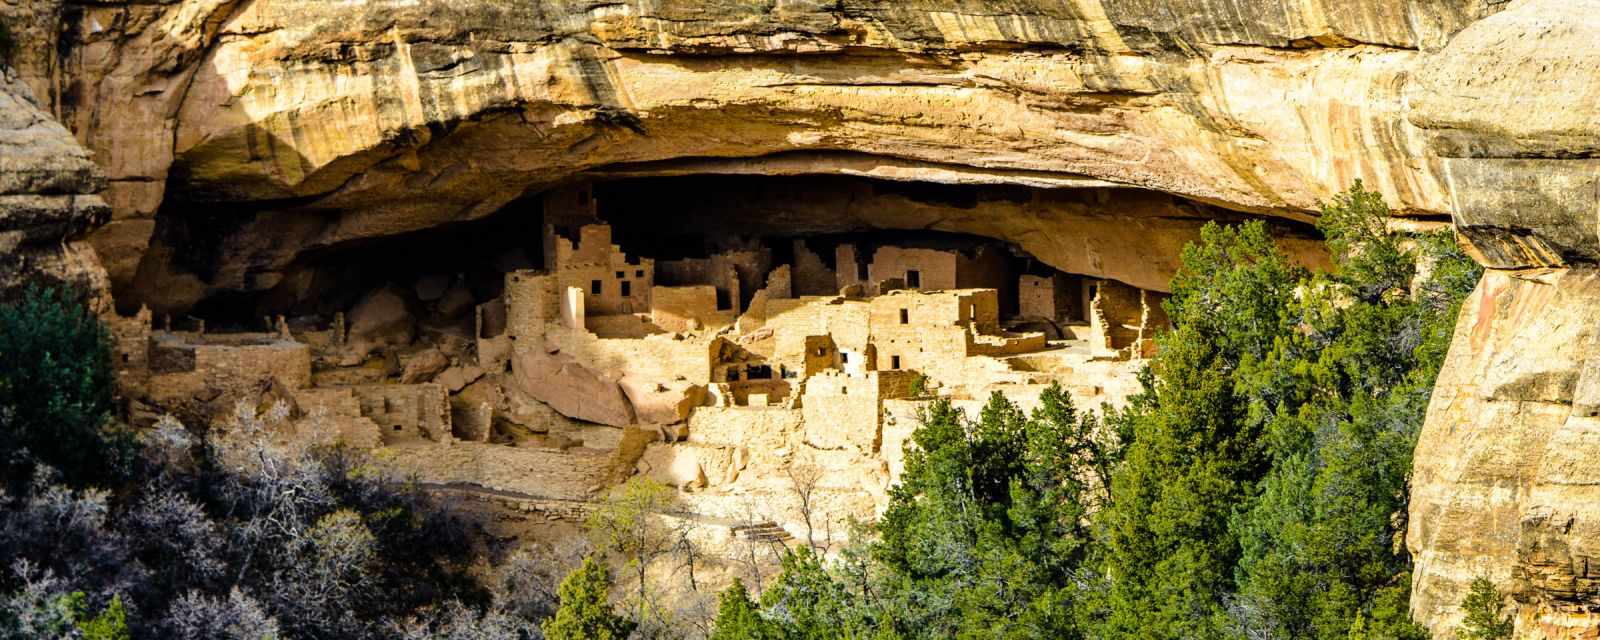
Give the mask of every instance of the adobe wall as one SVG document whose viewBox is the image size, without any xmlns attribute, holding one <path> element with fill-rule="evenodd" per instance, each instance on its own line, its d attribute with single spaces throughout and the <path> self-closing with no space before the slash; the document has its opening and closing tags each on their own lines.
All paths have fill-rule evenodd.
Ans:
<svg viewBox="0 0 1600 640">
<path fill-rule="evenodd" d="M 361 413 L 361 405 L 352 387 L 312 388 L 295 390 L 293 396 L 295 403 L 305 416 L 296 422 L 296 427 L 302 437 L 315 441 L 332 441 L 357 450 L 370 450 L 384 445 L 382 427 Z"/>
<path fill-rule="evenodd" d="M 506 332 L 516 338 L 543 336 L 547 324 L 558 321 L 562 316 L 561 290 L 555 276 L 529 270 L 518 270 L 505 274 L 503 301 L 505 306 Z"/>
<path fill-rule="evenodd" d="M 956 254 L 956 289 L 992 289 L 997 291 L 998 310 L 1006 316 L 1017 315 L 1017 299 L 1018 293 L 1017 282 L 1008 252 L 1000 248 L 989 246 L 980 246 L 971 256 L 960 252 Z"/>
<path fill-rule="evenodd" d="M 1018 278 L 1018 316 L 1026 318 L 1047 318 L 1053 320 L 1069 317 L 1070 303 L 1066 275 L 1059 274 L 1043 275 L 1024 275 Z"/>
<path fill-rule="evenodd" d="M 202 336 L 168 334 L 163 332 L 154 335 L 149 357 L 153 372 L 147 384 L 148 395 L 158 403 L 179 402 L 215 394 L 234 395 L 250 392 L 272 379 L 288 389 L 307 388 L 311 383 L 311 355 L 308 345 L 282 339 L 275 334 L 247 334 L 250 341 L 259 340 L 259 344 L 195 344 L 190 340 L 207 340 Z"/>
<path fill-rule="evenodd" d="M 835 261 L 836 291 L 853 285 L 864 284 L 870 280 L 869 263 L 869 258 L 853 244 L 841 244 L 835 247 Z"/>
<path fill-rule="evenodd" d="M 982 332 L 993 332 L 999 329 L 999 316 L 997 292 L 990 290 L 953 290 L 928 293 L 909 291 L 893 292 L 870 299 L 870 328 L 873 336 L 907 326 L 930 327 L 973 327 Z"/>
<path fill-rule="evenodd" d="M 649 259 L 632 259 L 612 243 L 612 233 L 609 225 L 591 224 L 580 227 L 576 244 L 558 235 L 553 236 L 553 270 L 559 287 L 576 287 L 585 293 L 584 305 L 588 316 L 648 312 L 650 290 L 655 281 L 655 263 Z"/>
<path fill-rule="evenodd" d="M 598 221 L 597 203 L 594 197 L 592 183 L 581 182 L 549 189 L 542 194 L 541 203 L 543 220 L 547 230 L 546 234 L 547 240 L 556 228 L 574 228 Z M 548 259 L 554 255 L 554 247 L 546 241 L 545 254 Z M 555 264 L 547 264 L 546 269 L 554 269 Z"/>
<path fill-rule="evenodd" d="M 441 385 L 430 383 L 404 385 L 398 384 L 361 385 L 351 388 L 363 415 L 379 425 L 382 430 L 385 444 L 424 439 L 445 444 L 455 441 L 451 430 L 451 409 L 447 390 Z"/>
<path fill-rule="evenodd" d="M 1115 281 L 1102 280 L 1096 283 L 1096 294 L 1091 302 L 1090 311 L 1091 332 L 1095 348 L 1104 351 L 1116 352 L 1134 345 L 1139 340 L 1139 328 L 1144 318 L 1144 304 L 1140 290 Z"/>
<path fill-rule="evenodd" d="M 831 336 L 827 335 L 805 336 L 803 342 L 803 362 L 800 367 L 800 376 L 809 377 L 840 366 L 840 355 L 837 347 Z"/>
<path fill-rule="evenodd" d="M 719 310 L 728 311 L 737 314 L 742 311 L 740 302 L 742 289 L 738 272 L 733 266 L 723 261 L 715 261 L 710 258 L 690 258 L 686 259 L 659 261 L 656 265 L 656 286 L 685 286 L 710 285 L 715 288 Z"/>
<path fill-rule="evenodd" d="M 852 376 L 836 371 L 828 371 L 807 379 L 801 401 L 806 444 L 819 449 L 846 450 L 864 453 L 877 453 L 881 442 L 881 422 L 883 402 L 888 399 L 908 397 L 917 374 L 904 371 L 889 371 L 875 372 L 862 376 Z"/>
<path fill-rule="evenodd" d="M 116 367 L 120 389 L 141 389 L 149 375 L 149 356 L 152 331 L 152 313 L 145 307 L 133 316 L 125 317 L 112 313 L 106 314 L 107 327 L 113 341 Z"/>
<path fill-rule="evenodd" d="M 959 287 L 957 276 L 957 252 L 928 249 L 885 246 L 876 249 L 868 269 L 870 283 L 893 279 L 899 279 L 906 282 L 905 286 L 927 290 L 955 289 Z M 919 273 L 920 284 L 913 287 L 906 276 L 912 269 Z"/>
<path fill-rule="evenodd" d="M 798 296 L 832 295 L 838 293 L 837 275 L 834 269 L 829 268 L 818 254 L 810 250 L 803 239 L 794 239 L 793 244 L 793 295 Z"/>
<path fill-rule="evenodd" d="M 870 304 L 865 301 L 843 299 L 835 296 L 769 300 L 767 304 L 766 328 L 771 330 L 777 341 L 777 348 L 773 358 L 788 362 L 798 362 L 804 351 L 804 336 L 831 335 L 838 348 L 858 354 L 866 349 L 870 338 Z"/>
</svg>

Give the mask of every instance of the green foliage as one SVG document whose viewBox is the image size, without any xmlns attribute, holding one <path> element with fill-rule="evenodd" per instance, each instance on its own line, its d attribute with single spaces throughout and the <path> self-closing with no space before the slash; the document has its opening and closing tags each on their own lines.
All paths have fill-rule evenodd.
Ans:
<svg viewBox="0 0 1600 640">
<path fill-rule="evenodd" d="M 77 297 L 59 289 L 30 288 L 17 303 L 0 306 L 0 476 L 13 486 L 31 476 L 35 460 L 61 470 L 66 481 L 75 485 L 113 481 L 124 476 L 132 464 L 134 448 L 130 434 L 108 428 L 115 386 L 109 335 Z"/>
<path fill-rule="evenodd" d="M 78 623 L 78 629 L 82 632 L 84 640 L 131 640 L 132 636 L 127 626 L 126 615 L 120 596 L 115 596 L 104 610 L 96 616 Z"/>
<path fill-rule="evenodd" d="M 912 380 L 909 390 L 909 396 L 913 398 L 921 398 L 926 397 L 930 394 L 929 383 L 929 378 L 924 374 L 918 373 Z"/>
<path fill-rule="evenodd" d="M 1128 414 L 1132 444 L 1113 484 L 1113 504 L 1098 515 L 1108 530 L 1105 572 L 1112 581 L 1103 631 L 1110 637 L 1175 637 L 1420 638 L 1426 634 L 1405 616 L 1410 560 L 1403 543 L 1412 451 L 1461 301 L 1476 281 L 1479 271 L 1447 238 L 1403 236 L 1387 230 L 1389 212 L 1379 196 L 1357 184 L 1325 206 L 1320 222 L 1336 261 L 1332 273 L 1312 275 L 1290 266 L 1266 237 L 1264 225 L 1252 222 L 1232 231 L 1208 224 L 1200 244 L 1186 249 L 1168 306 L 1176 329 L 1164 337 L 1145 390 Z"/>
<path fill-rule="evenodd" d="M 751 599 L 745 586 L 741 580 L 735 578 L 734 582 L 719 594 L 719 605 L 710 640 L 773 640 L 780 638 L 774 625 L 763 618 L 756 603 Z"/>
<path fill-rule="evenodd" d="M 0 606 L 0 639 L 69 638 L 81 638 L 85 640 L 131 640 L 132 636 L 126 621 L 126 612 L 120 596 L 114 596 L 99 614 L 92 615 L 88 594 L 81 591 L 51 594 L 46 592 L 55 582 L 47 577 L 43 582 L 29 584 L 22 592 L 4 599 Z"/>
<path fill-rule="evenodd" d="M 636 627 L 633 622 L 615 613 L 607 602 L 611 581 L 609 570 L 601 563 L 591 557 L 585 559 L 584 564 L 566 577 L 559 588 L 560 606 L 553 617 L 546 620 L 541 627 L 547 640 L 624 640 Z"/>
<path fill-rule="evenodd" d="M 1080 415 L 1062 388 L 1053 385 L 1042 394 L 1040 406 L 1030 415 L 997 393 L 973 421 L 941 399 L 927 405 L 913 434 L 900 484 L 891 489 L 889 506 L 876 527 L 877 540 L 844 556 L 865 561 L 830 571 L 808 550 L 784 558 L 782 575 L 761 595 L 763 615 L 783 638 L 983 638 L 1079 637 L 1079 580 L 1094 539 L 1086 516 L 1090 508 L 1104 503 L 1120 449 L 1111 430 L 1092 415 Z"/>
<path fill-rule="evenodd" d="M 762 594 L 761 603 L 768 621 L 765 630 L 771 637 L 789 640 L 804 640 L 861 639 L 887 636 L 875 632 L 874 609 L 864 600 L 864 594 L 853 591 L 823 567 L 822 563 L 808 547 L 798 552 L 785 553 L 779 578 Z"/>
<path fill-rule="evenodd" d="M 1513 637 L 1514 626 L 1511 617 L 1504 612 L 1505 606 L 1503 596 L 1491 581 L 1484 577 L 1478 577 L 1471 583 L 1468 595 L 1463 599 L 1462 607 L 1465 613 L 1460 637 L 1466 640 L 1508 640 Z"/>
<path fill-rule="evenodd" d="M 1225 618 L 1225 595 L 1232 589 L 1232 570 L 1242 551 L 1231 521 L 1234 511 L 1254 498 L 1254 486 L 1270 465 L 1262 421 L 1252 414 L 1251 398 L 1241 392 L 1239 381 L 1262 369 L 1262 361 L 1294 326 L 1290 306 L 1304 273 L 1279 252 L 1260 221 L 1233 228 L 1207 224 L 1199 244 L 1186 247 L 1167 307 L 1175 329 L 1163 336 L 1144 390 L 1125 417 L 1130 439 L 1125 462 L 1114 477 L 1110 505 L 1098 514 L 1107 531 L 1105 572 L 1113 584 L 1101 607 L 1108 612 L 1101 630 L 1110 637 L 1203 638 L 1220 636 Z"/>
</svg>

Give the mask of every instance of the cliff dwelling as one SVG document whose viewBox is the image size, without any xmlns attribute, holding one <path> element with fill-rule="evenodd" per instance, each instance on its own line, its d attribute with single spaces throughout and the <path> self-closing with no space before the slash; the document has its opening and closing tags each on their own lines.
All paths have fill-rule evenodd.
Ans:
<svg viewBox="0 0 1600 640">
<path fill-rule="evenodd" d="M 972 412 L 996 390 L 1026 407 L 1051 383 L 1063 386 L 1080 406 L 1119 405 L 1137 386 L 1135 375 L 1167 326 L 1163 288 L 1181 247 L 1205 220 L 1240 215 L 1162 194 L 1131 189 L 1048 189 L 887 181 L 838 176 L 646 176 L 600 174 L 527 193 L 488 216 L 434 228 L 295 250 L 284 263 L 241 275 L 240 285 L 208 289 L 191 303 L 134 289 L 117 300 L 141 306 L 116 322 L 128 419 L 143 425 L 170 411 L 201 422 L 241 399 L 287 405 L 292 425 L 284 437 L 375 449 L 437 486 L 478 486 L 540 502 L 586 499 L 628 477 L 641 474 L 677 488 L 698 515 L 797 529 L 788 478 L 798 468 L 819 470 L 818 515 L 840 536 L 849 521 L 875 518 L 900 470 L 906 438 L 925 404 L 941 396 Z M 203 267 L 220 252 L 270 254 L 274 240 L 240 232 L 289 224 L 266 212 L 230 229 L 178 202 L 156 238 L 170 247 L 165 280 L 185 270 L 219 282 L 232 276 Z M 1314 242 L 1312 233 L 1280 221 L 1285 243 Z M 211 254 L 181 243 L 205 237 Z"/>
</svg>

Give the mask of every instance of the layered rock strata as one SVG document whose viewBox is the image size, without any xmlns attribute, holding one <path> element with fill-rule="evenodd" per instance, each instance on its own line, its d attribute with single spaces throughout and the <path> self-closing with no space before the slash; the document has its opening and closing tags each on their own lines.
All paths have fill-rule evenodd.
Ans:
<svg viewBox="0 0 1600 640">
<path fill-rule="evenodd" d="M 1416 559 L 1412 612 L 1442 639 L 1457 636 L 1462 600 L 1475 577 L 1488 577 L 1513 600 L 1518 638 L 1595 638 L 1600 625 L 1600 493 L 1600 394 L 1600 275 L 1596 212 L 1600 210 L 1600 162 L 1592 158 L 1600 145 L 1600 120 L 1591 102 L 1598 82 L 1592 68 L 1600 58 L 1600 2 L 1529 0 L 1465 29 L 1417 68 L 1410 98 L 1412 123 L 1427 130 L 1448 189 L 1460 237 L 1489 270 L 1464 307 L 1416 451 L 1408 544 Z"/>
<path fill-rule="evenodd" d="M 72 286 L 86 294 L 98 312 L 110 309 L 109 283 L 94 250 L 81 239 L 110 216 L 110 209 L 98 194 L 105 186 L 104 176 L 66 129 L 38 107 L 29 88 L 5 69 L 0 67 L 0 298 L 14 296 L 31 283 Z"/>
<path fill-rule="evenodd" d="M 524 193 L 591 171 L 717 171 L 718 159 L 759 157 L 779 171 L 868 174 L 895 180 L 1144 187 L 1229 207 L 1302 219 L 1318 200 L 1361 177 L 1405 212 L 1443 214 L 1449 203 L 1403 112 L 1408 69 L 1419 54 L 1499 5 L 1485 0 L 1318 2 L 1247 0 L 1150 4 L 1136 0 L 972 2 L 544 2 L 512 4 L 396 1 L 187 0 L 161 3 L 68 3 L 66 84 L 39 68 L 30 77 L 53 96 L 66 121 L 107 166 L 116 220 L 94 236 L 125 299 L 176 310 L 217 292 L 269 289 L 301 252 L 488 215 Z"/>
</svg>

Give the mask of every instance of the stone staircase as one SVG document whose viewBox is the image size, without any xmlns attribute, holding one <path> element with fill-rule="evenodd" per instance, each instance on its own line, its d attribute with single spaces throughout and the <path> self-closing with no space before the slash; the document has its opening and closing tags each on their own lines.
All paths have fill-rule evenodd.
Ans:
<svg viewBox="0 0 1600 640">
<path fill-rule="evenodd" d="M 731 529 L 736 539 L 753 542 L 786 544 L 794 539 L 785 529 L 773 522 L 768 521 L 760 523 L 733 526 Z"/>
</svg>

